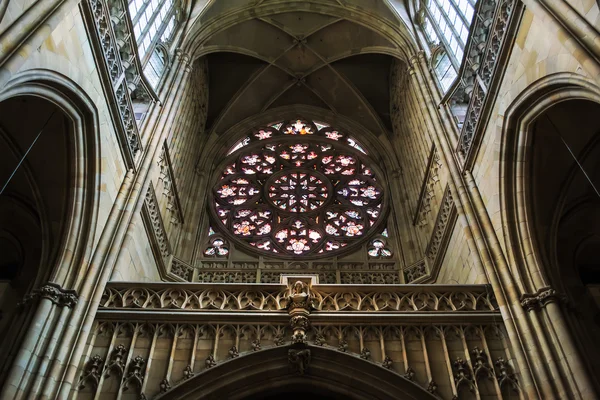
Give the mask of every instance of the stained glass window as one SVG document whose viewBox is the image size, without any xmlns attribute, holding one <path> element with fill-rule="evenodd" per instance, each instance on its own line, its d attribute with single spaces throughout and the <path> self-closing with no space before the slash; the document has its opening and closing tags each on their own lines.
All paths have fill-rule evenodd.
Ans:
<svg viewBox="0 0 600 400">
<path fill-rule="evenodd" d="M 280 135 L 294 135 L 323 137 L 335 141 L 340 141 L 344 142 L 363 153 L 367 155 L 367 152 L 357 139 L 346 135 L 324 123 L 313 121 L 312 123 L 298 119 L 300 120 L 291 121 L 287 123 L 282 122 L 273 124 L 267 127 L 260 128 L 256 130 L 249 136 L 245 137 L 232 146 L 226 155 L 229 155 L 250 144 L 255 141 L 272 139 Z"/>
<path fill-rule="evenodd" d="M 393 254 L 391 250 L 387 244 L 387 230 L 385 230 L 385 236 L 383 233 L 378 237 L 370 241 L 369 246 L 367 251 L 370 258 L 390 258 Z"/>
<path fill-rule="evenodd" d="M 226 257 L 229 253 L 229 248 L 227 242 L 223 238 L 219 237 L 215 237 L 210 239 L 209 245 L 204 249 L 204 255 L 208 257 Z"/>
<path fill-rule="evenodd" d="M 381 179 L 360 145 L 344 133 L 327 125 L 298 119 L 257 129 L 240 141 L 231 149 L 222 169 L 220 178 L 211 192 L 215 226 L 244 248 L 273 256 L 326 257 L 360 245 L 382 224 L 385 212 L 385 194 Z M 385 247 L 378 251 L 384 258 L 389 250 Z"/>
</svg>

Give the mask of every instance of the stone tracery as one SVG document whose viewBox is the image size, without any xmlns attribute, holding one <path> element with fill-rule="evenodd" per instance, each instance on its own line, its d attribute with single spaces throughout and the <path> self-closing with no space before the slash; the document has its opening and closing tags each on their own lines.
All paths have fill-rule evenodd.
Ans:
<svg viewBox="0 0 600 400">
<path fill-rule="evenodd" d="M 384 189 L 363 148 L 355 139 L 331 127 L 298 119 L 285 123 L 279 123 L 258 129 L 237 143 L 229 152 L 230 156 L 212 193 L 214 210 L 218 226 L 244 247 L 267 255 L 326 256 L 339 253 L 343 249 L 362 242 L 381 225 L 386 210 Z"/>
</svg>

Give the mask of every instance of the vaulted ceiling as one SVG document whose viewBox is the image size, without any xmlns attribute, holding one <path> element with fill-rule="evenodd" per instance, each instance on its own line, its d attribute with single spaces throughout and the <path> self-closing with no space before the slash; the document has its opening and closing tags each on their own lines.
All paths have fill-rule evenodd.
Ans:
<svg viewBox="0 0 600 400">
<path fill-rule="evenodd" d="M 275 0 L 220 0 L 210 3 L 189 31 L 190 46 L 195 57 L 206 56 L 209 75 L 209 103 L 207 129 L 220 134 L 244 119 L 278 107 L 300 105 L 314 106 L 352 119 L 377 135 L 391 131 L 389 111 L 389 71 L 393 58 L 404 59 L 411 50 L 403 43 L 407 42 L 401 23 L 383 0 L 316 0 L 303 2 Z"/>
</svg>

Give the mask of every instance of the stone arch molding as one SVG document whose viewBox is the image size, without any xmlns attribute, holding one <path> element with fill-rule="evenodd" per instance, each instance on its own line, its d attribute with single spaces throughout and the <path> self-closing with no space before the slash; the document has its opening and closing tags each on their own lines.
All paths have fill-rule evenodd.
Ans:
<svg viewBox="0 0 600 400">
<path fill-rule="evenodd" d="M 334 3 L 322 0 L 302 1 L 268 1 L 233 0 L 212 3 L 187 31 L 182 46 L 192 59 L 207 57 L 210 68 L 224 62 L 248 66 L 239 70 L 235 81 L 227 82 L 218 74 L 211 74 L 211 86 L 228 93 L 226 102 L 210 102 L 207 124 L 209 130 L 224 131 L 246 116 L 291 103 L 315 105 L 353 118 L 377 134 L 384 133 L 391 135 L 392 127 L 389 117 L 389 96 L 384 89 L 389 86 L 389 74 L 386 69 L 393 60 L 407 62 L 417 49 L 416 43 L 407 26 L 385 2 L 367 2 L 356 0 Z M 370 63 L 377 69 L 368 76 L 358 73 L 352 65 L 358 61 Z"/>
<path fill-rule="evenodd" d="M 202 55 L 198 48 L 210 37 L 233 26 L 254 18 L 261 18 L 282 13 L 295 12 L 303 12 L 320 14 L 347 20 L 370 29 L 394 44 L 397 49 L 395 55 L 402 60 L 407 61 L 411 54 L 415 54 L 417 49 L 414 38 L 405 22 L 397 19 L 393 20 L 390 16 L 398 17 L 389 9 L 390 15 L 379 15 L 371 10 L 366 10 L 362 7 L 357 7 L 349 3 L 343 5 L 333 4 L 319 0 L 297 2 L 268 2 L 260 4 L 264 1 L 252 2 L 239 2 L 237 8 L 233 6 L 230 12 L 214 16 L 205 9 L 202 16 L 188 29 L 184 45 L 187 51 L 194 55 L 193 59 Z"/>
<path fill-rule="evenodd" d="M 546 111 L 560 102 L 576 100 L 587 100 L 600 104 L 600 88 L 592 81 L 580 75 L 566 72 L 549 75 L 537 81 L 521 92 L 507 109 L 502 132 L 500 156 L 500 181 L 502 224 L 507 230 L 506 247 L 510 263 L 516 267 L 512 272 L 517 278 L 520 294 L 535 293 L 546 290 L 553 284 L 561 284 L 560 280 L 551 281 L 553 260 L 543 260 L 537 241 L 529 203 L 531 196 L 528 178 L 530 165 L 528 151 L 531 147 L 533 122 Z M 553 221 L 554 228 L 558 221 Z"/>
<path fill-rule="evenodd" d="M 290 389 L 334 393 L 352 400 L 375 399 L 383 400 L 412 399 L 418 400 L 436 399 L 437 397 L 405 378 L 387 369 L 353 355 L 324 347 L 310 345 L 302 349 L 310 351 L 310 360 L 301 374 L 297 365 L 288 359 L 288 351 L 293 350 L 292 346 L 275 347 L 247 354 L 224 362 L 180 383 L 156 398 L 164 400 L 218 400 L 222 399 L 241 400 L 247 397 L 261 395 L 268 390 L 277 391 Z"/>
<path fill-rule="evenodd" d="M 246 136 L 254 128 L 266 125 L 271 122 L 278 120 L 291 120 L 299 117 L 326 122 L 346 132 L 359 140 L 362 146 L 366 149 L 369 156 L 383 167 L 392 171 L 399 169 L 399 160 L 392 150 L 392 146 L 387 137 L 383 135 L 376 136 L 373 132 L 349 118 L 318 107 L 306 105 L 291 105 L 268 110 L 250 117 L 246 118 L 227 130 L 218 134 L 214 132 L 208 140 L 198 163 L 198 170 L 205 170 L 215 168 L 211 154 L 224 154 L 241 139 Z"/>
<path fill-rule="evenodd" d="M 100 169 L 99 127 L 98 114 L 95 104 L 83 89 L 64 75 L 45 69 L 27 70 L 12 77 L 0 93 L 0 102 L 19 96 L 32 96 L 44 99 L 60 109 L 69 119 L 71 124 L 69 132 L 71 144 L 69 170 L 71 177 L 71 189 L 66 228 L 62 235 L 59 252 L 54 260 L 48 260 L 53 268 L 39 278 L 62 286 L 75 288 L 79 268 L 84 260 L 90 257 L 91 249 L 89 242 L 95 230 L 99 197 L 97 173 Z"/>
</svg>

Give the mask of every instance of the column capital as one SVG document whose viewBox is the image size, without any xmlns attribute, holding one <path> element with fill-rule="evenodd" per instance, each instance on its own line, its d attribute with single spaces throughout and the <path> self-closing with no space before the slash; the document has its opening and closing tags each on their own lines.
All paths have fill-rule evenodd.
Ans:
<svg viewBox="0 0 600 400">
<path fill-rule="evenodd" d="M 65 306 L 72 309 L 78 302 L 78 295 L 76 291 L 71 289 L 64 289 L 58 284 L 51 282 L 49 282 L 35 289 L 30 293 L 25 296 L 23 300 L 18 305 L 22 307 L 37 299 L 48 299 L 53 303 L 60 306 Z"/>
<path fill-rule="evenodd" d="M 558 292 L 554 289 L 550 287 L 544 287 L 533 293 L 526 293 L 521 296 L 521 305 L 526 311 L 530 311 L 536 309 L 540 309 L 544 307 L 548 304 L 554 302 L 562 303 L 566 302 L 566 296 Z"/>
<path fill-rule="evenodd" d="M 191 57 L 186 51 L 180 48 L 177 48 L 175 51 L 175 55 L 177 59 L 181 60 L 181 62 L 187 63 L 190 61 Z"/>
</svg>

